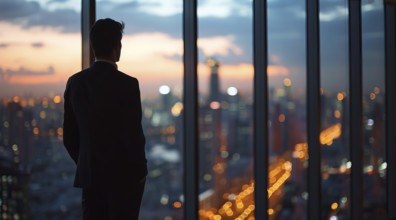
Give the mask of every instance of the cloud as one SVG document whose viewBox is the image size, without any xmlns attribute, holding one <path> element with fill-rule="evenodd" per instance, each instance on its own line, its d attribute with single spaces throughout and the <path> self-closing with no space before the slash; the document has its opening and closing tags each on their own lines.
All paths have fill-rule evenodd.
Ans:
<svg viewBox="0 0 396 220">
<path fill-rule="evenodd" d="M 6 48 L 10 46 L 10 44 L 8 43 L 0 43 L 0 48 Z"/>
<path fill-rule="evenodd" d="M 17 69 L 5 69 L 3 70 L 0 66 L 0 85 L 3 90 L 8 87 L 14 85 L 45 85 L 44 88 L 50 84 L 59 83 L 60 81 L 57 77 L 48 77 L 54 75 L 55 73 L 54 67 L 48 66 L 47 70 L 37 70 L 39 71 L 28 69 L 22 66 Z M 35 91 L 39 90 L 36 87 Z M 3 94 L 5 91 L 2 91 Z M 14 90 L 15 88 L 11 89 Z"/>
<path fill-rule="evenodd" d="M 179 61 L 183 62 L 183 58 L 182 54 L 174 54 L 172 55 L 163 55 L 164 59 Z"/>
<path fill-rule="evenodd" d="M 160 55 L 161 56 L 166 56 L 183 55 L 183 43 L 181 39 L 175 39 L 168 35 L 163 33 L 158 32 L 156 33 L 143 33 L 128 35 L 124 36 L 123 41 L 123 47 L 122 54 L 127 55 L 133 57 L 137 59 L 142 58 L 148 58 Z"/>
<path fill-rule="evenodd" d="M 171 36 L 175 38 L 182 38 L 182 13 L 175 14 L 167 16 L 162 16 L 153 14 L 148 12 L 141 9 L 143 3 L 134 2 L 122 3 L 98 2 L 96 6 L 97 11 L 96 15 L 98 19 L 110 17 L 118 21 L 124 21 L 126 26 L 124 31 L 126 35 L 142 33 L 143 32 L 161 32 Z M 144 4 L 145 5 L 154 4 L 149 2 Z"/>
<path fill-rule="evenodd" d="M 40 48 L 44 47 L 44 43 L 40 42 L 35 42 L 30 44 L 32 45 L 31 46 L 35 48 Z"/>
<path fill-rule="evenodd" d="M 321 68 L 322 86 L 326 89 L 337 90 L 344 90 L 348 88 L 349 61 L 348 54 L 349 43 L 348 34 L 348 15 L 345 13 L 337 18 L 332 20 L 326 21 L 321 20 L 320 27 L 321 31 L 320 35 L 321 39 Z M 381 84 L 381 82 L 384 72 L 384 36 L 383 9 L 377 5 L 382 4 L 378 2 L 362 6 L 362 44 L 364 84 L 367 87 Z M 344 3 L 333 3 L 333 8 Z M 329 4 L 326 11 L 331 10 Z"/>
<path fill-rule="evenodd" d="M 140 1 L 139 10 L 146 13 L 151 14 L 155 16 L 161 16 L 163 17 L 176 15 L 182 13 L 182 10 L 183 6 L 182 1 L 173 1 L 153 0 L 143 0 L 145 1 Z"/>
<path fill-rule="evenodd" d="M 125 36 L 126 44 L 131 43 L 131 49 L 122 53 L 135 54 L 138 47 L 145 47 L 135 56 L 149 57 L 154 60 L 159 57 L 167 61 L 166 65 L 176 65 L 171 61 L 180 61 L 182 54 L 182 4 L 175 1 L 151 0 L 133 0 L 121 2 L 97 1 L 97 18 L 110 17 L 116 20 L 122 20 L 126 23 Z M 198 32 L 200 51 L 217 57 L 223 65 L 253 64 L 253 25 L 252 8 L 253 0 L 236 1 L 224 0 L 214 1 L 202 0 L 198 6 L 200 12 L 198 20 Z M 292 0 L 279 1 L 275 0 L 268 0 L 268 42 L 270 65 L 287 67 L 290 75 L 296 75 L 298 69 L 298 76 L 305 75 L 306 57 L 306 37 L 305 2 Z M 348 71 L 348 54 L 346 0 L 321 0 L 320 5 L 321 21 L 320 25 L 322 70 L 323 80 L 327 83 Z M 36 27 L 55 27 L 64 32 L 80 33 L 80 14 L 77 9 L 66 8 L 65 0 L 51 0 L 47 1 L 51 6 L 41 5 L 37 2 L 24 0 L 0 0 L 0 21 L 12 22 L 25 28 Z M 373 56 L 382 52 L 378 45 L 383 37 L 383 24 L 378 25 L 383 13 L 380 4 L 366 4 L 362 5 L 363 33 L 363 40 L 365 40 L 365 52 Z M 0 49 L 9 47 L 8 42 L 2 42 Z M 141 65 L 142 70 L 146 64 L 137 62 L 137 66 Z M 202 53 L 199 61 L 205 61 Z M 134 59 L 139 60 L 141 58 L 130 55 Z M 64 8 L 59 8 L 60 2 Z M 42 41 L 39 39 L 31 41 Z M 285 70 L 276 69 L 281 72 Z"/>
<path fill-rule="evenodd" d="M 235 37 L 231 36 L 215 36 L 217 37 L 205 38 L 199 38 L 198 41 L 198 47 L 202 50 L 204 55 L 207 56 L 220 55 L 225 56 L 231 53 L 235 55 L 240 55 L 243 53 L 242 49 L 233 43 Z"/>
<path fill-rule="evenodd" d="M 39 3 L 37 2 L 28 2 L 24 0 L 4 0 L 0 1 L 0 20 L 7 21 L 11 20 L 12 21 L 17 21 L 17 19 L 25 18 L 33 15 L 38 13 L 41 9 Z"/>
<path fill-rule="evenodd" d="M 250 0 L 244 1 L 222 0 L 210 1 L 212 0 L 205 0 L 200 2 L 198 6 L 198 16 L 201 17 L 207 17 L 228 18 L 236 15 L 241 16 L 250 16 L 252 11 L 252 1 Z"/>
<path fill-rule="evenodd" d="M 135 9 L 139 6 L 138 2 L 134 1 L 130 2 L 126 2 L 117 4 L 117 5 L 115 9 L 122 10 L 129 9 L 127 10 Z M 106 3 L 109 4 L 110 7 L 110 4 L 114 4 L 109 2 L 108 2 Z M 98 4 L 101 4 L 99 1 Z"/>
<path fill-rule="evenodd" d="M 343 19 L 348 13 L 348 8 L 344 7 L 346 6 L 339 5 L 335 5 L 335 6 L 332 10 L 328 10 L 326 11 L 320 12 L 319 17 L 320 17 L 320 21 L 325 22 L 333 21 L 334 20 L 339 19 Z"/>
<path fill-rule="evenodd" d="M 3 79 L 9 79 L 10 77 L 17 76 L 38 76 L 53 75 L 55 72 L 55 70 L 53 66 L 48 66 L 47 70 L 39 71 L 31 70 L 26 68 L 22 66 L 20 66 L 19 69 L 7 69 L 3 70 L 0 66 L 0 75 L 1 75 Z"/>
<path fill-rule="evenodd" d="M 25 25 L 25 27 L 39 26 L 59 28 L 64 32 L 81 32 L 80 27 L 81 15 L 72 9 L 58 9 L 54 11 L 43 10 L 34 16 L 30 17 Z"/>
<path fill-rule="evenodd" d="M 12 22 L 12 23 L 20 25 L 25 28 L 29 28 L 37 26 L 46 27 L 51 27 L 60 28 L 61 31 L 68 32 L 80 32 L 80 14 L 74 10 L 69 8 L 60 8 L 52 10 L 42 7 L 39 3 L 35 1 L 17 0 L 2 0 L 0 3 L 0 21 Z"/>
<path fill-rule="evenodd" d="M 49 2 L 48 0 L 48 4 L 57 3 L 65 3 L 69 1 L 70 0 L 50 0 Z"/>
<path fill-rule="evenodd" d="M 214 56 L 220 60 L 223 65 L 230 64 L 253 63 L 253 22 L 252 7 L 253 1 L 249 0 L 228 4 L 229 0 L 221 0 L 221 2 L 206 1 L 202 1 L 198 7 L 200 11 L 198 21 L 199 61 L 204 62 L 206 56 Z M 111 17 L 117 20 L 123 20 L 126 24 L 125 35 L 135 35 L 143 32 L 148 33 L 162 33 L 173 38 L 173 39 L 182 41 L 182 6 L 175 3 L 169 3 L 170 6 L 161 6 L 158 0 L 148 0 L 144 1 L 136 1 L 125 3 L 121 3 L 97 2 L 97 18 Z M 269 39 L 270 55 L 275 54 L 282 58 L 280 65 L 290 67 L 301 66 L 305 66 L 305 19 L 299 15 L 305 12 L 305 5 L 303 1 L 287 1 L 287 3 L 279 3 L 277 1 L 269 3 Z M 156 8 L 156 10 L 163 10 L 168 7 L 179 8 L 174 10 L 167 16 L 147 9 L 151 8 Z M 211 9 L 220 9 L 216 5 L 221 3 L 226 10 L 221 16 Z M 154 40 L 152 44 L 157 44 Z"/>
</svg>

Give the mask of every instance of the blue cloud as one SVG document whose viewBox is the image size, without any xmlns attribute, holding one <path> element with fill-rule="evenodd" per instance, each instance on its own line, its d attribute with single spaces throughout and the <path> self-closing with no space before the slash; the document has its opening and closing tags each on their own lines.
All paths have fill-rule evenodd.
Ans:
<svg viewBox="0 0 396 220">
<path fill-rule="evenodd" d="M 21 25 L 25 28 L 29 28 L 35 26 L 42 26 L 59 27 L 65 32 L 80 32 L 80 13 L 79 13 L 72 9 L 59 9 L 52 11 L 50 11 L 40 6 L 38 2 L 33 1 L 19 0 L 2 0 L 0 3 L 0 21 L 10 22 Z"/>
</svg>

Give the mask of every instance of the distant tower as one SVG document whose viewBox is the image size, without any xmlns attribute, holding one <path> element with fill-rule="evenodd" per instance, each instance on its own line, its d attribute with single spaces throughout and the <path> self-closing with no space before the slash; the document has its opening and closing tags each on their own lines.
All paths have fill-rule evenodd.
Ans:
<svg viewBox="0 0 396 220">
<path fill-rule="evenodd" d="M 285 93 L 284 100 L 283 98 L 281 106 L 281 110 L 283 117 L 279 119 L 283 121 L 283 130 L 282 134 L 283 146 L 282 148 L 285 152 L 290 150 L 289 141 L 289 134 L 290 136 L 289 129 L 289 119 L 290 115 L 289 106 L 291 99 L 291 87 L 292 83 L 290 79 L 289 78 L 285 78 L 283 82 Z"/>
<path fill-rule="evenodd" d="M 221 152 L 227 151 L 225 142 L 223 135 L 221 123 L 222 115 L 222 110 L 221 105 L 223 100 L 223 96 L 220 92 L 218 69 L 219 69 L 219 62 L 212 58 L 208 58 L 206 63 L 210 70 L 210 75 L 208 99 L 207 100 L 200 110 L 200 148 L 201 163 L 200 164 L 200 174 L 204 181 L 202 183 L 204 189 L 213 191 L 213 193 L 205 203 L 205 207 L 219 207 L 223 199 L 223 195 L 225 191 L 227 182 L 225 178 L 226 168 L 226 164 L 224 160 L 221 156 Z"/>
<path fill-rule="evenodd" d="M 163 110 L 170 112 L 170 110 L 172 106 L 172 92 L 170 87 L 166 85 L 163 85 L 159 87 L 159 92 L 161 95 L 161 102 Z"/>
<path fill-rule="evenodd" d="M 210 69 L 211 69 L 210 80 L 209 100 L 209 103 L 213 101 L 220 101 L 219 74 L 218 76 L 219 63 L 216 59 L 212 58 L 208 58 L 206 62 Z"/>
</svg>

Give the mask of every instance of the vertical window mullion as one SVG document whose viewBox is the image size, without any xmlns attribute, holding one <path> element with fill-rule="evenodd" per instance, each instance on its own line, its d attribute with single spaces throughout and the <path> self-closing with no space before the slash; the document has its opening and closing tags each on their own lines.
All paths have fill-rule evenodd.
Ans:
<svg viewBox="0 0 396 220">
<path fill-rule="evenodd" d="M 81 17 L 81 24 L 82 46 L 82 69 L 87 68 L 93 63 L 94 59 L 94 57 L 92 49 L 90 48 L 89 37 L 90 28 L 92 27 L 95 21 L 96 17 L 96 3 L 95 5 L 96 0 L 82 0 L 81 2 L 82 6 Z"/>
<path fill-rule="evenodd" d="M 267 59 L 268 50 L 267 45 L 267 4 L 266 0 L 255 0 L 253 6 L 254 28 L 254 110 L 254 167 L 255 189 L 255 219 L 260 219 L 264 220 L 268 219 L 267 211 L 268 207 L 268 194 L 267 190 L 268 186 L 268 94 Z"/>
<path fill-rule="evenodd" d="M 194 220 L 198 220 L 198 209 L 199 205 L 198 194 L 198 154 L 198 112 L 197 67 L 197 0 L 184 0 L 183 5 L 183 31 L 184 53 L 184 104 L 184 153 L 184 215 L 185 215 L 184 219 Z"/>
<path fill-rule="evenodd" d="M 385 49 L 386 83 L 386 127 L 387 171 L 386 180 L 387 178 L 387 201 L 388 219 L 396 218 L 396 190 L 394 186 L 396 185 L 396 176 L 394 175 L 396 172 L 396 158 L 393 156 L 396 155 L 396 138 L 394 134 L 396 127 L 396 103 L 394 100 L 394 96 L 396 93 L 396 62 L 395 64 L 396 56 L 396 5 L 385 5 Z"/>
<path fill-rule="evenodd" d="M 363 116 L 362 93 L 362 58 L 361 13 L 361 0 L 349 0 L 349 62 L 350 69 L 349 76 L 350 76 L 349 81 L 350 85 L 349 89 L 350 93 L 350 147 L 352 167 L 351 170 L 351 220 L 359 220 L 363 219 L 363 151 L 364 147 L 363 140 Z"/>
<path fill-rule="evenodd" d="M 306 0 L 307 26 L 307 102 L 308 108 L 307 106 L 308 134 L 309 157 L 308 176 L 308 192 L 309 196 L 308 205 L 308 219 L 314 220 L 315 219 L 321 219 L 320 215 L 321 205 L 321 160 L 321 156 L 320 133 L 321 129 L 320 112 L 320 56 L 319 33 L 319 0 L 310 1 L 312 0 Z"/>
</svg>

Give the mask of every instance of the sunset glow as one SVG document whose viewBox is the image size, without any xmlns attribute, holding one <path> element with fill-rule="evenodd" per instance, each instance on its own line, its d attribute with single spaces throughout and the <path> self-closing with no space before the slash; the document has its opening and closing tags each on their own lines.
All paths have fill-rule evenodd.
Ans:
<svg viewBox="0 0 396 220">
<path fill-rule="evenodd" d="M 17 85 L 15 84 L 30 85 L 64 83 L 71 73 L 77 72 L 80 68 L 81 64 L 81 37 L 79 33 L 63 33 L 59 30 L 52 28 L 43 28 L 39 27 L 29 28 L 23 28 L 20 26 L 5 22 L 0 22 L 0 34 L 2 47 L 0 47 L 0 60 L 1 78 L 0 85 L 4 84 Z"/>
<path fill-rule="evenodd" d="M 40 27 L 26 28 L 7 22 L 0 22 L 0 29 L 1 43 L 0 52 L 1 84 L 14 85 L 33 85 L 64 84 L 69 76 L 79 71 L 81 67 L 81 35 L 77 33 L 64 33 L 58 28 Z M 160 32 L 150 33 L 141 33 L 125 35 L 122 40 L 123 46 L 121 59 L 118 64 L 121 71 L 139 78 L 141 84 L 152 88 L 157 87 L 161 84 L 154 79 L 165 76 L 167 83 L 174 86 L 182 84 L 183 72 L 183 42 L 181 38 L 176 38 Z M 217 36 L 206 38 L 199 38 L 198 44 L 205 56 L 224 55 L 240 55 L 244 53 L 243 49 L 236 45 L 233 36 Z M 224 87 L 243 81 L 251 81 L 253 77 L 253 65 L 248 63 L 235 63 L 221 65 L 220 73 L 224 79 Z M 268 76 L 289 75 L 289 69 L 281 65 L 269 65 L 268 70 Z M 209 70 L 206 65 L 201 63 L 198 67 L 202 84 L 206 86 L 209 74 Z M 47 70 L 52 68 L 52 72 Z"/>
</svg>

